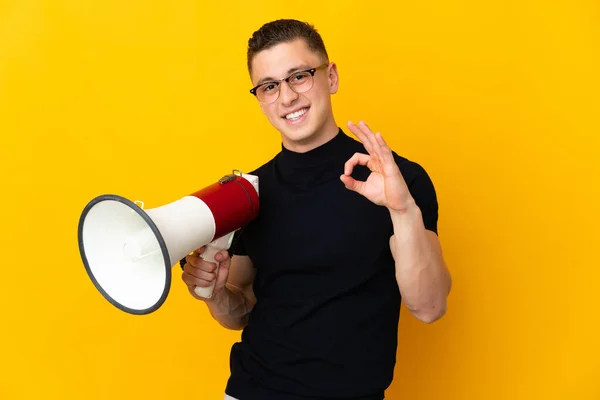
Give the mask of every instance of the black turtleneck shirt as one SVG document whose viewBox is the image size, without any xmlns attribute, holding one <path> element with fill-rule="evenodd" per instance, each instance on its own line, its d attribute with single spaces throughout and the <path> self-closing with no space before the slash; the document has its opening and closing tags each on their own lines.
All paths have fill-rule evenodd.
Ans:
<svg viewBox="0 0 600 400">
<path fill-rule="evenodd" d="M 399 314 L 401 299 L 395 275 L 395 266 L 389 246 L 390 236 L 394 233 L 389 211 L 345 187 L 339 178 L 344 169 L 344 164 L 355 152 L 368 153 L 361 143 L 340 131 L 334 139 L 309 152 L 297 153 L 283 147 L 275 157 L 251 173 L 259 177 L 260 211 L 256 219 L 236 233 L 230 253 L 250 257 L 257 271 L 253 287 L 257 302 L 242 333 L 241 341 L 232 346 L 230 363 L 231 373 L 225 393 L 241 400 L 298 400 L 321 399 L 381 400 L 392 379 L 396 360 Z M 433 184 L 421 165 L 393 154 L 413 197 L 421 209 L 425 228 L 437 232 L 438 207 Z M 352 177 L 365 181 L 370 172 L 366 167 L 356 166 Z"/>
</svg>

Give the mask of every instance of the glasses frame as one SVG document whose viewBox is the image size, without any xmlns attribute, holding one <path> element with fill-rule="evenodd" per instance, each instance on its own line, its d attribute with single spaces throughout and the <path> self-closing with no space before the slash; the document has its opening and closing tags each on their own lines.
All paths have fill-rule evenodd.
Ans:
<svg viewBox="0 0 600 400">
<path fill-rule="evenodd" d="M 297 93 L 305 93 L 311 90 L 314 85 L 314 78 L 310 88 L 302 92 L 298 92 L 289 84 L 289 80 L 297 74 L 306 72 L 310 73 L 313 79 L 316 71 L 328 67 L 331 63 L 325 63 L 315 67 L 303 70 L 296 71 L 285 78 L 277 80 L 272 80 L 264 82 L 256 86 L 249 90 L 251 94 L 255 96 L 260 103 L 267 104 L 271 104 L 276 101 L 280 95 L 281 83 L 285 81 L 289 85 L 290 89 Z M 266 102 L 259 100 L 256 91 L 262 86 L 274 83 L 278 85 L 278 92 L 276 97 L 270 102 Z"/>
</svg>

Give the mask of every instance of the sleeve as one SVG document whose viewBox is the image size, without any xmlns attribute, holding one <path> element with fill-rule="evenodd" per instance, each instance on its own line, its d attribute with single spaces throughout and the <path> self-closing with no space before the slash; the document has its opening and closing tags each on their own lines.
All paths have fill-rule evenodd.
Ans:
<svg viewBox="0 0 600 400">
<path fill-rule="evenodd" d="M 418 207 L 420 208 L 425 229 L 432 231 L 438 234 L 438 226 L 439 208 L 436 191 L 433 183 L 429 175 L 423 167 L 417 163 L 411 162 L 411 169 L 415 171 L 405 178 L 408 188 Z"/>
<path fill-rule="evenodd" d="M 247 255 L 243 240 L 244 227 L 237 230 L 234 234 L 231 245 L 229 249 L 229 254 L 231 258 L 234 255 L 239 255 L 243 256 Z"/>
</svg>

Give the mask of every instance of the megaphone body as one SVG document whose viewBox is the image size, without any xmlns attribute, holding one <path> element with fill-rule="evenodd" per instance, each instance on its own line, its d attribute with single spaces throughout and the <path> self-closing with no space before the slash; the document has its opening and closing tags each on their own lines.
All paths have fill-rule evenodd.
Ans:
<svg viewBox="0 0 600 400">
<path fill-rule="evenodd" d="M 207 261 L 219 264 L 214 258 L 217 252 L 230 248 L 235 231 L 252 221 L 259 214 L 258 177 L 234 170 L 233 174 L 225 176 L 215 183 L 166 205 L 146 210 L 136 202 L 117 195 L 107 194 L 96 197 L 86 205 L 79 220 L 78 237 L 80 254 L 86 270 L 95 286 L 109 302 L 123 311 L 133 314 L 146 314 L 157 310 L 167 298 L 171 282 L 171 268 L 187 255 L 200 247 L 207 246 L 201 257 Z M 211 298 L 214 287 L 214 280 L 211 287 L 196 287 L 195 291 L 200 297 Z"/>
</svg>

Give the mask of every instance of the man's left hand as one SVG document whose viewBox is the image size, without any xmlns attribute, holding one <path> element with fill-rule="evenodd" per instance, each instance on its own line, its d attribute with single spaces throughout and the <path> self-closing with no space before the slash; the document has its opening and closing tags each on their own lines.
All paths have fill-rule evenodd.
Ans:
<svg viewBox="0 0 600 400">
<path fill-rule="evenodd" d="M 379 132 L 374 134 L 363 120 L 357 125 L 350 121 L 346 124 L 363 144 L 369 154 L 356 153 L 345 163 L 344 172 L 340 177 L 346 188 L 362 195 L 374 203 L 388 208 L 390 212 L 403 213 L 409 208 L 413 200 L 405 181 L 395 161 L 391 150 Z M 356 165 L 362 165 L 367 167 L 372 171 L 366 181 L 358 181 L 351 177 L 352 171 Z"/>
</svg>

